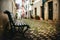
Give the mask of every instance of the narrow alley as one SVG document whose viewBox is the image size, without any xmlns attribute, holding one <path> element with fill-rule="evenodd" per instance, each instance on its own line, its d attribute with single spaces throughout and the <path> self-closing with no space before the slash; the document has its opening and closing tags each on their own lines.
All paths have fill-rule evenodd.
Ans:
<svg viewBox="0 0 60 40">
<path fill-rule="evenodd" d="M 0 40 L 60 40 L 60 0 L 0 0 Z"/>
</svg>

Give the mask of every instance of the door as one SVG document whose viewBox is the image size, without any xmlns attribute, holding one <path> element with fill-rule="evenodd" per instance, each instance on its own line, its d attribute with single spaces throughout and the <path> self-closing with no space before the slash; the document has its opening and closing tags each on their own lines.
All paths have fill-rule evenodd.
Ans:
<svg viewBox="0 0 60 40">
<path fill-rule="evenodd" d="M 37 8 L 35 8 L 35 18 L 37 15 Z"/>
<path fill-rule="evenodd" d="M 44 6 L 42 6 L 41 9 L 41 16 L 44 20 Z"/>
<path fill-rule="evenodd" d="M 48 18 L 51 20 L 53 20 L 53 2 L 49 2 L 48 5 Z"/>
</svg>

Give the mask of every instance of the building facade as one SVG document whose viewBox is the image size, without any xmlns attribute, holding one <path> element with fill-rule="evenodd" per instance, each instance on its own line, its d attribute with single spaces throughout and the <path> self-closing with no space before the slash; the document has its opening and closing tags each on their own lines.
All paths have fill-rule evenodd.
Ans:
<svg viewBox="0 0 60 40">
<path fill-rule="evenodd" d="M 16 11 L 15 0 L 1 0 L 0 3 L 0 10 L 5 11 L 5 10 L 9 10 L 10 12 L 14 13 L 15 16 Z"/>
<path fill-rule="evenodd" d="M 60 19 L 59 6 L 59 1 L 57 0 L 47 0 L 44 5 L 44 19 L 47 20 L 52 20 L 56 21 Z"/>
<path fill-rule="evenodd" d="M 24 5 L 25 11 L 25 15 L 27 18 L 31 18 L 32 10 L 32 4 L 31 6 L 32 0 L 25 0 Z"/>
<path fill-rule="evenodd" d="M 33 8 L 32 6 L 33 10 L 33 15 L 32 13 L 33 17 L 38 16 L 43 19 L 46 20 L 51 20 L 55 21 L 60 20 L 60 0 L 33 0 Z"/>
<path fill-rule="evenodd" d="M 34 0 L 33 3 L 33 14 L 32 14 L 35 19 L 35 16 L 39 16 L 41 19 L 41 10 L 42 4 L 42 0 Z"/>
</svg>

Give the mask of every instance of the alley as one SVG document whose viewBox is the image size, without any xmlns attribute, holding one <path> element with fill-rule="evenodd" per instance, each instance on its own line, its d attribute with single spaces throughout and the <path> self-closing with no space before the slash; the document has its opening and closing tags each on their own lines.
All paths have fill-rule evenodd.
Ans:
<svg viewBox="0 0 60 40">
<path fill-rule="evenodd" d="M 0 0 L 0 40 L 60 40 L 60 0 Z"/>
</svg>

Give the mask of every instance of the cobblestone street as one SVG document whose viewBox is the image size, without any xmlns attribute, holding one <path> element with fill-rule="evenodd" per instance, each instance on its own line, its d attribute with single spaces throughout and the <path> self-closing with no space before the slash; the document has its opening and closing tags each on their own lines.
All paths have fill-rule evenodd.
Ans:
<svg viewBox="0 0 60 40">
<path fill-rule="evenodd" d="M 60 33 L 60 31 L 59 31 L 59 33 L 58 32 L 57 30 L 58 30 L 56 26 L 56 23 L 52 21 L 44 21 L 44 20 L 41 21 L 41 20 L 34 20 L 34 19 L 24 19 L 24 20 L 27 24 L 29 24 L 31 28 L 29 29 L 29 31 L 27 32 L 27 34 L 26 33 L 27 37 L 29 37 L 32 38 L 33 40 L 60 40 L 60 34 L 59 33 Z M 59 30 L 60 30 L 60 29 Z"/>
<path fill-rule="evenodd" d="M 22 34 L 18 32 L 15 32 L 11 34 L 11 32 L 5 32 L 3 38 L 3 40 L 6 40 L 4 39 L 9 40 L 60 40 L 60 31 L 59 34 L 56 28 L 55 23 L 52 21 L 47 21 L 41 20 L 43 21 L 39 20 L 29 19 L 23 19 L 21 20 L 20 21 L 25 23 L 29 25 L 30 27 L 30 28 L 24 35 L 26 36 L 22 36 Z M 52 23 L 53 23 L 53 24 L 52 25 Z M 60 29 L 59 28 L 59 30 L 60 30 Z"/>
</svg>

